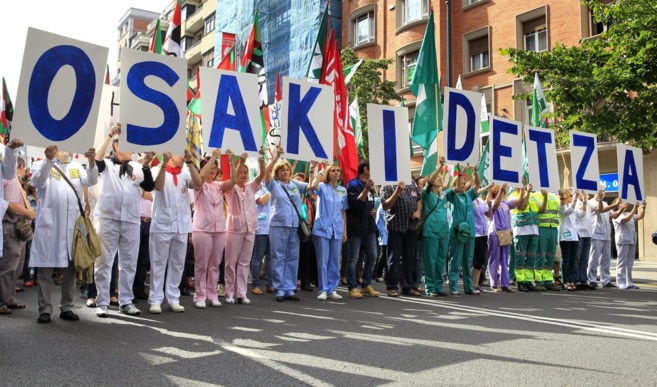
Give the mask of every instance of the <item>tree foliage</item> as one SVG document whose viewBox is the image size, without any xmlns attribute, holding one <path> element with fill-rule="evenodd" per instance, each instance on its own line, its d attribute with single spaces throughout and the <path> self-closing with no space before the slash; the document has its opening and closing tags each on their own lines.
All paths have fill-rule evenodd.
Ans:
<svg viewBox="0 0 657 387">
<path fill-rule="evenodd" d="M 364 59 L 362 63 L 347 86 L 348 90 L 349 100 L 352 101 L 357 97 L 361 116 L 361 124 L 363 132 L 363 140 L 364 144 L 363 149 L 359 149 L 359 157 L 363 159 L 368 157 L 368 137 L 366 107 L 368 103 L 383 104 L 387 104 L 392 100 L 401 101 L 400 97 L 396 92 L 396 81 L 384 80 L 383 75 L 393 61 L 392 59 Z M 355 64 L 359 59 L 352 49 L 346 48 L 341 51 L 341 57 L 343 68 Z"/>
<path fill-rule="evenodd" d="M 573 129 L 604 135 L 611 135 L 621 142 L 631 142 L 645 150 L 652 150 L 657 144 L 657 4 L 654 0 L 619 0 L 612 2 L 597 0 L 582 1 L 592 9 L 595 20 L 609 27 L 600 36 L 583 40 L 580 46 L 570 47 L 558 43 L 552 51 L 539 53 L 511 48 L 501 50 L 510 57 L 513 66 L 510 71 L 531 84 L 536 71 L 543 84 L 547 100 L 555 105 L 555 111 L 551 115 L 561 138 L 567 137 L 567 131 Z"/>
</svg>

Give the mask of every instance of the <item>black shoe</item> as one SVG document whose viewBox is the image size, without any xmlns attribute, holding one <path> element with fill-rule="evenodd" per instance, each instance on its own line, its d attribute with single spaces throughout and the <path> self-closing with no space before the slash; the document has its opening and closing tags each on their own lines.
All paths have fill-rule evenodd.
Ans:
<svg viewBox="0 0 657 387">
<path fill-rule="evenodd" d="M 51 322 L 51 318 L 49 313 L 41 313 L 38 318 L 37 321 L 39 323 L 49 323 Z"/>
<path fill-rule="evenodd" d="M 300 297 L 298 295 L 294 294 L 290 295 L 288 295 L 284 296 L 284 299 L 287 300 L 296 301 L 300 301 Z"/>
<path fill-rule="evenodd" d="M 605 285 L 604 284 L 604 288 L 616 288 L 617 286 L 610 282 Z"/>
<path fill-rule="evenodd" d="M 77 321 L 80 319 L 78 315 L 73 312 L 69 310 L 70 311 L 65 311 L 60 313 L 60 319 L 71 321 Z"/>
<path fill-rule="evenodd" d="M 190 296 L 191 294 L 189 290 L 186 289 L 188 288 L 183 288 L 181 289 L 180 290 L 180 294 L 183 296 Z"/>
<path fill-rule="evenodd" d="M 598 287 L 597 283 L 595 282 L 588 284 L 588 289 L 591 290 L 596 290 Z"/>
<path fill-rule="evenodd" d="M 308 291 L 312 291 L 314 290 L 312 286 L 309 284 L 302 284 L 300 288 L 301 290 Z"/>
<path fill-rule="evenodd" d="M 283 296 L 276 296 L 275 299 L 278 302 L 283 302 L 286 298 Z"/>
<path fill-rule="evenodd" d="M 521 292 L 528 292 L 529 290 L 526 284 L 524 283 L 518 283 L 518 291 Z"/>
<path fill-rule="evenodd" d="M 532 284 L 534 283 L 528 282 L 530 283 L 526 283 L 525 286 L 528 291 L 537 291 L 536 287 Z"/>
</svg>

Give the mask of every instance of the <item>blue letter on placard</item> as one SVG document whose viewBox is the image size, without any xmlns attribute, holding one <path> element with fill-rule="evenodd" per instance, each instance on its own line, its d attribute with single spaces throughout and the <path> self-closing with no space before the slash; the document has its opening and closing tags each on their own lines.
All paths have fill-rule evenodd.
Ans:
<svg viewBox="0 0 657 387">
<path fill-rule="evenodd" d="M 465 95 L 454 92 L 450 92 L 448 109 L 447 138 L 447 159 L 454 161 L 464 161 L 471 155 L 474 150 L 475 136 L 476 138 L 475 124 L 479 124 L 476 120 L 476 115 L 475 110 L 470 101 Z M 457 110 L 460 106 L 466 114 L 466 127 L 465 142 L 461 148 L 457 149 L 456 141 L 457 127 Z"/>
<path fill-rule="evenodd" d="M 623 172 L 622 179 L 621 196 L 622 200 L 628 198 L 627 193 L 628 185 L 633 185 L 635 190 L 636 198 L 637 201 L 643 201 L 643 197 L 639 180 L 636 166 L 634 158 L 634 154 L 631 150 L 627 149 L 625 153 Z"/>
<path fill-rule="evenodd" d="M 301 100 L 300 91 L 300 84 L 289 83 L 289 89 L 288 133 L 287 148 L 288 153 L 298 154 L 299 150 L 299 129 L 302 130 L 308 142 L 316 157 L 320 159 L 327 159 L 328 157 L 321 144 L 312 124 L 308 118 L 308 114 L 322 89 L 313 86 Z"/>
<path fill-rule="evenodd" d="M 91 61 L 84 51 L 77 47 L 66 45 L 60 45 L 45 51 L 35 64 L 29 84 L 27 100 L 30 116 L 36 130 L 49 140 L 56 141 L 66 140 L 78 132 L 87 120 L 93 104 L 96 85 L 96 75 Z M 55 77 L 61 68 L 67 65 L 71 66 L 75 73 L 76 80 L 75 91 L 70 108 L 66 115 L 60 120 L 55 119 L 50 113 L 48 105 L 48 97 L 50 88 Z"/>
<path fill-rule="evenodd" d="M 383 110 L 383 130 L 384 152 L 384 168 L 386 181 L 397 181 L 398 179 L 396 147 L 396 135 L 395 112 L 391 110 Z"/>
<path fill-rule="evenodd" d="M 152 76 L 160 78 L 165 81 L 167 85 L 172 86 L 180 79 L 175 71 L 163 63 L 151 61 L 144 61 L 133 65 L 129 70 L 126 79 L 128 89 L 136 96 L 145 101 L 150 102 L 160 108 L 164 117 L 163 123 L 158 127 L 153 128 L 140 126 L 128 123 L 126 129 L 127 140 L 131 143 L 139 145 L 155 145 L 165 143 L 173 138 L 179 128 L 180 117 L 176 103 L 167 95 L 156 90 L 149 88 L 144 82 L 147 77 Z"/>
<path fill-rule="evenodd" d="M 239 131 L 245 151 L 257 152 L 258 150 L 250 123 L 246 108 L 237 80 L 235 76 L 223 74 L 220 78 L 220 81 L 217 92 L 217 99 L 215 104 L 214 117 L 209 139 L 209 146 L 213 148 L 222 148 L 224 133 L 226 128 L 233 129 Z M 230 100 L 231 101 L 235 115 L 228 114 L 228 106 Z"/>
<path fill-rule="evenodd" d="M 513 183 L 518 182 L 519 177 L 517 172 L 502 169 L 501 164 L 501 158 L 503 157 L 512 158 L 512 147 L 501 145 L 501 133 L 507 133 L 518 137 L 519 126 L 504 121 L 493 119 L 492 142 L 492 149 L 491 153 L 492 157 L 492 178 L 495 180 L 500 180 Z"/>
<path fill-rule="evenodd" d="M 549 167 L 547 159 L 546 144 L 552 144 L 552 137 L 549 133 L 541 131 L 536 131 L 529 129 L 529 140 L 536 142 L 537 146 L 538 165 L 539 171 L 540 184 L 542 187 L 546 187 L 550 186 L 549 177 Z"/>
<path fill-rule="evenodd" d="M 594 138 L 590 137 L 573 134 L 572 139 L 573 143 L 570 146 L 576 146 L 585 147 L 586 149 L 576 174 L 576 187 L 590 191 L 598 191 L 598 182 L 594 180 L 588 180 L 584 178 L 585 173 L 587 169 L 595 148 Z"/>
</svg>

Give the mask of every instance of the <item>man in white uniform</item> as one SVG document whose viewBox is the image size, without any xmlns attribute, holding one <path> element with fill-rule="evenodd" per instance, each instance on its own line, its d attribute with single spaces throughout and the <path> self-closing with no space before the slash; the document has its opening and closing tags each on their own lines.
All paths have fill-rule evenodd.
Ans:
<svg viewBox="0 0 657 387">
<path fill-rule="evenodd" d="M 179 285 L 182 277 L 187 249 L 188 236 L 192 231 L 192 223 L 189 190 L 202 185 L 202 181 L 198 171 L 192 163 L 192 155 L 186 151 L 184 156 L 172 156 L 170 152 L 165 152 L 162 157 L 162 166 L 158 169 L 154 183 L 152 216 L 149 240 L 149 250 L 151 261 L 150 291 L 149 296 L 150 312 L 157 314 L 162 313 L 161 304 L 164 300 L 165 296 L 170 309 L 174 312 L 184 312 L 184 307 L 179 303 L 180 293 Z M 183 160 L 187 167 L 183 169 Z"/>
<path fill-rule="evenodd" d="M 39 268 L 38 299 L 39 323 L 49 323 L 53 308 L 51 301 L 51 293 L 53 285 L 52 275 L 55 268 L 63 268 L 63 277 L 61 287 L 60 318 L 71 321 L 79 320 L 79 316 L 72 311 L 75 292 L 75 273 L 71 252 L 75 222 L 80 215 L 78 196 L 84 205 L 84 197 L 82 187 L 95 185 L 98 180 L 98 170 L 95 165 L 95 151 L 92 147 L 83 155 L 89 160 L 86 168 L 72 158 L 71 153 L 60 151 L 55 144 L 45 148 L 45 159 L 32 165 L 32 185 L 37 189 L 38 207 L 30 256 L 30 266 Z M 56 169 L 55 165 L 65 174 L 74 186 L 75 191 Z"/>
<path fill-rule="evenodd" d="M 96 163 L 102 182 L 102 187 L 96 207 L 94 216 L 98 219 L 98 233 L 102 248 L 102 255 L 96 260 L 94 276 L 97 289 L 96 306 L 96 314 L 100 317 L 107 317 L 110 300 L 110 282 L 114 258 L 118 251 L 119 287 L 119 303 L 121 312 L 130 315 L 137 315 L 141 312 L 133 304 L 133 284 L 137 263 L 140 233 L 140 187 L 146 191 L 153 191 L 153 181 L 149 166 L 152 156 L 150 152 L 142 164 L 131 161 L 132 153 L 118 151 L 118 141 L 112 141 L 120 132 L 120 124 L 117 124 L 110 132 L 98 149 L 96 156 Z M 114 147 L 111 158 L 103 158 L 111 140 Z"/>
</svg>

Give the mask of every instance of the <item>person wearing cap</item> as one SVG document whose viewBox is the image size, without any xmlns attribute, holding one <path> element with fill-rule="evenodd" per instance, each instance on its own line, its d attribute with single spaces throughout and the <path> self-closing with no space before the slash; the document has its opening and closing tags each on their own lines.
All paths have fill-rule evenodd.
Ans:
<svg viewBox="0 0 657 387">
<path fill-rule="evenodd" d="M 193 164 L 192 155 L 186 150 L 184 156 L 176 155 L 166 152 L 162 154 L 162 164 L 155 174 L 152 218 L 149 239 L 149 252 L 151 260 L 150 292 L 148 301 L 150 305 L 149 312 L 155 314 L 162 313 L 161 305 L 165 298 L 171 311 L 179 313 L 186 310 L 180 303 L 180 291 L 179 286 L 182 278 L 187 250 L 188 237 L 192 230 L 191 205 L 188 190 L 201 186 L 202 182 L 199 172 Z"/>
<path fill-rule="evenodd" d="M 107 317 L 110 300 L 110 282 L 114 258 L 118 251 L 119 289 L 119 302 L 121 314 L 140 315 L 140 310 L 133 305 L 134 296 L 133 287 L 139 250 L 141 221 L 140 216 L 140 206 L 141 190 L 152 191 L 154 182 L 149 167 L 153 155 L 149 153 L 142 164 L 132 161 L 132 153 L 119 151 L 118 140 L 111 140 L 120 134 L 121 127 L 118 123 L 111 130 L 97 150 L 95 162 L 102 182 L 101 192 L 94 210 L 94 216 L 98 221 L 98 233 L 101 243 L 102 255 L 95 261 L 94 280 L 97 288 L 96 305 L 96 316 Z M 112 152 L 110 158 L 105 158 L 106 150 L 112 141 Z"/>
<path fill-rule="evenodd" d="M 479 295 L 480 291 L 474 287 L 471 270 L 474 253 L 475 223 L 473 207 L 473 202 L 477 195 L 476 191 L 480 188 L 480 180 L 477 170 L 471 166 L 462 170 L 460 164 L 456 166 L 457 176 L 453 183 L 453 187 L 445 190 L 445 197 L 452 205 L 452 224 L 450 232 L 450 256 L 448 273 L 450 291 L 450 295 L 460 295 L 458 284 L 459 276 L 462 273 L 464 293 L 471 295 Z M 464 175 L 469 171 L 473 171 L 474 179 L 470 186 Z"/>
<path fill-rule="evenodd" d="M 615 212 L 611 214 L 615 235 L 616 248 L 618 253 L 616 275 L 616 282 L 619 289 L 640 289 L 632 282 L 632 273 L 636 250 L 636 223 L 645 217 L 646 202 L 645 201 L 640 204 L 636 203 L 630 208 L 630 204 L 626 202 L 622 203 Z"/>
</svg>

